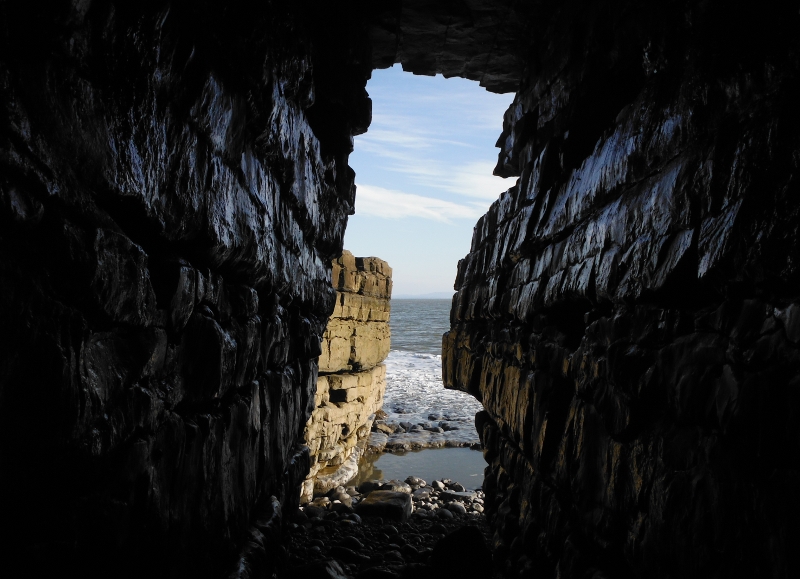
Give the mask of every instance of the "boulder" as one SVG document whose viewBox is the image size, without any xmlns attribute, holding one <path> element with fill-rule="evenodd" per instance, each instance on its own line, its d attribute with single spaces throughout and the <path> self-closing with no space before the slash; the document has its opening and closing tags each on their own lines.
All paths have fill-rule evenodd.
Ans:
<svg viewBox="0 0 800 579">
<path fill-rule="evenodd" d="M 398 492 L 386 490 L 371 491 L 368 496 L 355 507 L 356 513 L 363 517 L 380 517 L 384 519 L 402 522 L 406 520 L 410 515 L 412 511 L 412 500 L 410 494 L 403 492 Z"/>
</svg>

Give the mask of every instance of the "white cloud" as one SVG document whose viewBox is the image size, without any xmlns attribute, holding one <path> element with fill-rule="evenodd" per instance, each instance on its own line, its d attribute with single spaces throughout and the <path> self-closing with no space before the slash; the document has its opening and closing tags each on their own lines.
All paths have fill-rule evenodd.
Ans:
<svg viewBox="0 0 800 579">
<path fill-rule="evenodd" d="M 371 215 L 386 218 L 395 219 L 409 217 L 415 217 L 449 223 L 453 219 L 477 219 L 488 209 L 481 204 L 473 203 L 465 205 L 439 199 L 387 189 L 375 186 L 358 184 L 356 196 L 356 215 Z"/>
</svg>

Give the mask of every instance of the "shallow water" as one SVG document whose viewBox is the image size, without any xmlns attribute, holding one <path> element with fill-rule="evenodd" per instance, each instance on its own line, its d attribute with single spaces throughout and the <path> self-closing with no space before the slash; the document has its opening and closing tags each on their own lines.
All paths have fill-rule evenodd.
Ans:
<svg viewBox="0 0 800 579">
<path fill-rule="evenodd" d="M 438 479 L 447 478 L 460 483 L 468 489 L 478 489 L 482 486 L 486 464 L 482 452 L 466 448 L 447 448 L 443 449 L 431 449 L 401 453 L 385 453 L 377 455 L 373 454 L 362 458 L 357 476 L 346 485 L 357 485 L 366 480 L 395 479 L 402 480 L 411 475 L 419 477 L 429 483 Z"/>
</svg>

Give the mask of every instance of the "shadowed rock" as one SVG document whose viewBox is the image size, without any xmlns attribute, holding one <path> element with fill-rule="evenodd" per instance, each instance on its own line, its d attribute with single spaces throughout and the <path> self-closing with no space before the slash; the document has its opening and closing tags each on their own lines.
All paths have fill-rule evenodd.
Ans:
<svg viewBox="0 0 800 579">
<path fill-rule="evenodd" d="M 369 493 L 367 497 L 356 506 L 356 512 L 363 517 L 380 517 L 386 519 L 403 522 L 411 515 L 412 509 L 412 499 L 410 493 L 390 491 L 388 490 L 377 490 Z"/>
</svg>

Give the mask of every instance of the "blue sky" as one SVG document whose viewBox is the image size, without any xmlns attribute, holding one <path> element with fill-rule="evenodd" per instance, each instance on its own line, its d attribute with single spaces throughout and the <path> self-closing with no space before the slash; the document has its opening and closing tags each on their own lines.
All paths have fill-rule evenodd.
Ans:
<svg viewBox="0 0 800 579">
<path fill-rule="evenodd" d="M 355 138 L 355 149 L 348 162 L 356 173 L 356 214 L 349 219 L 344 247 L 358 256 L 377 256 L 387 261 L 393 269 L 394 295 L 452 291 L 458 261 L 468 253 L 474 224 L 501 192 L 512 186 L 515 180 L 491 176 L 499 152 L 494 146 L 501 132 L 503 114 L 513 99 L 513 94 L 497 95 L 486 91 L 475 82 L 454 78 L 417 76 L 402 71 L 399 64 L 390 69 L 375 71 L 366 88 L 373 101 L 373 120 L 368 132 Z"/>
</svg>

